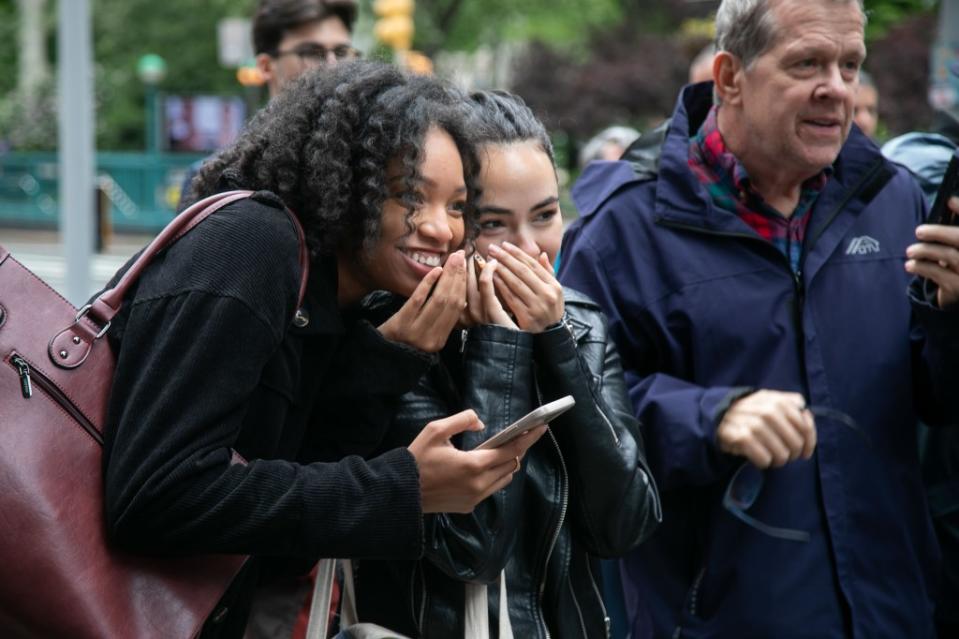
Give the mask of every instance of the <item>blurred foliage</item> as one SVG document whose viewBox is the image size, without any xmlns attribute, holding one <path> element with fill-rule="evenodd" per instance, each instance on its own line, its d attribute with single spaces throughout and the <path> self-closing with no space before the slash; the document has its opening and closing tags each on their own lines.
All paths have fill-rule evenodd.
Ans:
<svg viewBox="0 0 959 639">
<path fill-rule="evenodd" d="M 442 50 L 473 50 L 480 46 L 509 41 L 532 43 L 519 65 L 515 87 L 553 125 L 555 132 L 569 140 L 568 156 L 574 157 L 576 144 L 610 123 L 628 123 L 644 128 L 670 111 L 679 87 L 685 80 L 685 66 L 708 39 L 708 20 L 718 5 L 718 0 L 466 0 L 417 0 L 415 47 L 429 54 Z M 90 0 L 93 13 L 98 149 L 143 149 L 145 89 L 136 74 L 136 63 L 143 54 L 156 53 L 166 60 L 168 72 L 159 89 L 168 93 L 241 94 L 233 69 L 221 68 L 217 59 L 216 23 L 224 17 L 250 16 L 255 0 Z M 864 0 L 869 14 L 870 65 L 883 96 L 881 115 L 893 133 L 924 107 L 929 45 L 934 38 L 932 0 Z M 16 0 L 0 0 L 0 64 L 9 72 L 0 75 L 0 139 L 28 148 L 54 148 L 56 127 L 54 81 L 39 92 L 39 103 L 28 104 L 16 92 L 18 25 Z M 50 62 L 56 62 L 56 0 L 49 0 L 46 39 Z M 361 0 L 362 30 L 372 23 L 371 0 Z M 913 15 L 925 16 L 919 26 L 909 27 Z M 360 31 L 357 39 L 369 41 L 369 34 Z"/>
<path fill-rule="evenodd" d="M 238 94 L 240 89 L 233 70 L 220 67 L 217 56 L 216 24 L 223 17 L 248 16 L 255 0 L 204 0 L 201 4 L 191 0 L 91 0 L 95 70 L 95 93 L 97 128 L 97 149 L 135 150 L 144 148 L 145 88 L 136 73 L 137 62 L 143 54 L 156 53 L 167 62 L 167 77 L 158 85 L 161 91 L 171 93 Z M 42 92 L 45 102 L 40 110 L 29 108 L 15 91 L 16 72 L 0 75 L 0 136 L 22 148 L 55 148 L 56 122 L 52 90 Z M 15 0 L 0 0 L 0 62 L 13 71 L 17 68 L 17 13 Z M 47 37 L 50 62 L 56 66 L 56 1 L 48 2 Z"/>
<path fill-rule="evenodd" d="M 240 89 L 233 70 L 221 67 L 218 61 L 217 22 L 223 18 L 250 15 L 253 0 L 205 0 L 201 3 L 189 0 L 92 0 L 96 70 L 98 132 L 97 147 L 107 149 L 141 149 L 144 145 L 144 111 L 145 89 L 136 73 L 136 65 L 141 56 L 152 52 L 163 57 L 167 65 L 166 78 L 158 85 L 161 91 L 172 93 L 237 94 Z"/>
<path fill-rule="evenodd" d="M 481 45 L 505 41 L 522 41 L 535 40 L 567 46 L 581 45 L 586 41 L 591 27 L 613 24 L 623 17 L 622 2 L 618 0 L 593 0 L 587 4 L 580 0 L 417 0 L 415 46 L 430 55 L 440 50 L 472 50 Z"/>
<path fill-rule="evenodd" d="M 938 3 L 934 0 L 865 0 L 864 4 L 868 17 L 868 21 L 866 33 L 867 41 L 872 42 L 885 36 L 890 28 L 917 13 L 921 13 L 930 10 Z"/>
<path fill-rule="evenodd" d="M 927 99 L 930 73 L 930 44 L 933 40 L 936 29 L 936 16 L 934 12 L 924 12 L 891 26 L 883 37 L 871 43 L 865 66 L 873 76 L 879 95 L 879 118 L 882 129 L 889 137 L 913 130 L 928 130 L 933 120 L 933 111 Z"/>
<path fill-rule="evenodd" d="M 681 86 L 687 82 L 688 63 L 711 38 L 710 20 L 720 2 L 688 2 L 684 0 L 623 0 L 621 20 L 615 25 L 589 28 L 586 56 L 572 54 L 568 48 L 543 41 L 533 44 L 519 63 L 513 89 L 522 95 L 554 131 L 561 131 L 570 146 L 566 154 L 572 159 L 589 137 L 610 125 L 623 124 L 646 130 L 670 114 Z M 880 90 L 880 113 L 884 128 L 892 134 L 927 125 L 932 113 L 926 102 L 930 46 L 935 36 L 935 2 L 924 0 L 864 0 L 870 17 L 867 35 L 870 52 L 867 66 L 873 73 Z M 567 168 L 576 169 L 571 160 Z"/>
<path fill-rule="evenodd" d="M 17 8 L 15 0 L 0 0 L 0 68 L 8 71 L 0 74 L 0 96 L 6 97 L 14 90 L 17 84 L 17 77 L 14 71 L 17 67 L 17 55 L 16 50 L 18 21 L 17 16 Z"/>
</svg>

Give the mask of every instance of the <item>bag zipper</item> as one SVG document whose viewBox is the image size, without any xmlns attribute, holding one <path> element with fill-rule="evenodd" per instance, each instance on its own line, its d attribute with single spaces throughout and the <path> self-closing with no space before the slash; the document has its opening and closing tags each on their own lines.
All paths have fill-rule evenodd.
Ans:
<svg viewBox="0 0 959 639">
<path fill-rule="evenodd" d="M 28 361 L 14 350 L 9 359 L 11 365 L 15 368 L 19 376 L 21 385 L 21 391 L 24 398 L 30 400 L 33 396 L 33 387 L 34 383 L 65 411 L 101 446 L 103 445 L 103 437 L 95 427 L 60 389 L 36 367 L 31 367 Z"/>
<path fill-rule="evenodd" d="M 21 390 L 23 398 L 27 399 L 31 398 L 33 393 L 31 381 L 30 368 L 26 361 L 18 356 L 13 356 L 10 361 L 17 368 L 21 385 Z"/>
</svg>

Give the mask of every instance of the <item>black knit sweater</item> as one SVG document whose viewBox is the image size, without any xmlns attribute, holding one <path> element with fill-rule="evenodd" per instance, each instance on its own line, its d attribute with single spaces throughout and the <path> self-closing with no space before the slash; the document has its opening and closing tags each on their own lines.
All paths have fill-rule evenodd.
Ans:
<svg viewBox="0 0 959 639">
<path fill-rule="evenodd" d="M 252 590 L 267 556 L 275 563 L 296 563 L 304 567 L 321 557 L 415 558 L 421 555 L 423 539 L 418 476 L 414 459 L 406 449 L 397 449 L 365 462 L 360 457 L 377 447 L 391 418 L 394 399 L 412 387 L 431 362 L 428 355 L 384 340 L 373 326 L 340 313 L 336 299 L 336 266 L 332 260 L 313 263 L 304 309 L 311 320 L 305 328 L 292 326 L 300 274 L 295 230 L 275 197 L 262 193 L 226 207 L 203 222 L 153 262 L 117 316 L 109 336 L 118 356 L 104 449 L 106 514 L 110 540 L 125 549 L 150 554 L 237 553 L 255 555 L 220 604 L 230 610 L 208 625 L 203 636 L 241 636 Z"/>
</svg>

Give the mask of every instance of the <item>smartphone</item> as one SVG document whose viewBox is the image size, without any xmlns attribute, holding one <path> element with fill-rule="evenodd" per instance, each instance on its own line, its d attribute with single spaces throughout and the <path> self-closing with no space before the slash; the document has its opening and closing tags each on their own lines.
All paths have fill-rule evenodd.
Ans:
<svg viewBox="0 0 959 639">
<path fill-rule="evenodd" d="M 932 224 L 959 225 L 959 218 L 948 208 L 947 203 L 951 196 L 959 195 L 959 149 L 952 156 L 945 174 L 937 192 L 931 211 L 927 219 L 927 223 Z"/>
<path fill-rule="evenodd" d="M 489 438 L 475 448 L 476 450 L 497 448 L 509 442 L 538 425 L 547 424 L 557 417 L 565 412 L 575 405 L 575 400 L 570 394 L 561 398 L 538 407 L 503 430 Z"/>
</svg>

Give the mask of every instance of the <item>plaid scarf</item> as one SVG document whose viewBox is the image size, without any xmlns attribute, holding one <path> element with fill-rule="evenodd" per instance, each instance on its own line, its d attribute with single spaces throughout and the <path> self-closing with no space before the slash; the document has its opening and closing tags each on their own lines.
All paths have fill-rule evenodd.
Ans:
<svg viewBox="0 0 959 639">
<path fill-rule="evenodd" d="M 787 257 L 794 272 L 799 272 L 804 237 L 810 217 L 809 213 L 816 198 L 825 186 L 831 173 L 831 166 L 825 169 L 802 184 L 799 201 L 791 216 L 787 217 L 766 203 L 762 196 L 754 189 L 746 169 L 727 148 L 718 127 L 717 120 L 718 107 L 713 106 L 699 130 L 690 140 L 688 164 L 695 175 L 706 188 L 716 206 L 737 215 L 760 236 L 770 242 Z"/>
</svg>

